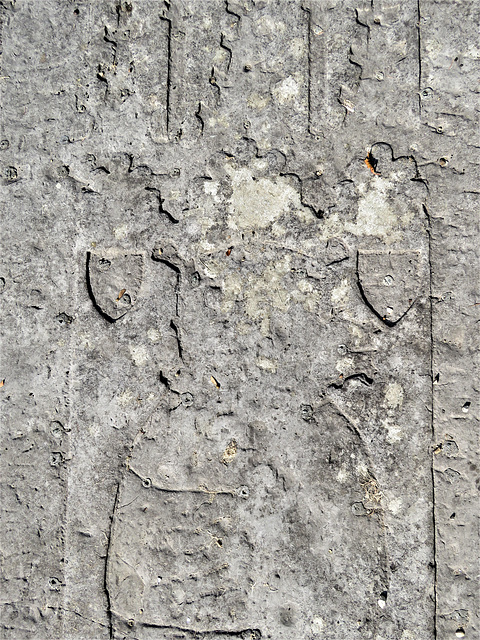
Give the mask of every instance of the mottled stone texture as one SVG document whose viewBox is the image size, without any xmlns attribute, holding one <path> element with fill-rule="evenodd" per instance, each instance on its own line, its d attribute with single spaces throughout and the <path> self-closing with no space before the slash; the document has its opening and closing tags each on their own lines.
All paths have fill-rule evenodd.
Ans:
<svg viewBox="0 0 480 640">
<path fill-rule="evenodd" d="M 480 4 L 474 0 L 344 0 L 1 0 L 0 121 L 1 265 L 1 637 L 10 640 L 231 640 L 443 640 L 479 637 L 478 282 Z"/>
</svg>

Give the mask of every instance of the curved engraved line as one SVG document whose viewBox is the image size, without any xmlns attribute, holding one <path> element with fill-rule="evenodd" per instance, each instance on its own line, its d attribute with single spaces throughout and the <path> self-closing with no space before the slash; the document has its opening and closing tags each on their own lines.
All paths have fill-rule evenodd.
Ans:
<svg viewBox="0 0 480 640">
<path fill-rule="evenodd" d="M 345 420 L 347 424 L 347 428 L 355 435 L 356 435 L 361 442 L 366 447 L 365 443 L 361 433 L 356 424 L 353 418 L 346 414 L 331 398 L 322 403 L 315 409 L 314 414 L 316 414 L 323 409 L 327 407 L 331 408 L 338 414 L 342 416 Z M 370 458 L 367 448 L 366 449 L 368 458 Z"/>
<path fill-rule="evenodd" d="M 357 251 L 357 257 L 356 270 L 357 282 L 361 296 L 364 302 L 367 306 L 385 325 L 389 327 L 393 327 L 401 321 L 416 302 L 416 297 L 411 304 L 405 311 L 397 320 L 393 321 L 386 318 L 381 315 L 374 307 L 370 302 L 362 286 L 360 277 L 359 268 L 359 256 L 361 252 Z"/>
<path fill-rule="evenodd" d="M 236 489 L 222 489 L 212 490 L 205 487 L 182 487 L 178 488 L 172 487 L 165 487 L 154 483 L 151 479 L 141 475 L 138 471 L 128 464 L 128 471 L 129 471 L 143 482 L 148 482 L 148 488 L 152 488 L 160 492 L 175 493 L 185 493 L 202 494 L 211 496 L 222 495 L 228 495 L 235 497 L 238 495 Z"/>
<path fill-rule="evenodd" d="M 143 628 L 151 628 L 169 630 L 169 629 L 201 636 L 205 636 L 219 634 L 235 637 L 242 637 L 245 633 L 255 634 L 255 637 L 259 640 L 264 636 L 258 628 L 250 628 L 235 630 L 224 630 L 220 629 L 206 630 L 202 630 L 174 625 L 160 624 L 151 622 L 128 620 L 116 611 L 112 610 L 112 613 L 119 619 L 124 622 Z"/>
<path fill-rule="evenodd" d="M 111 546 L 114 533 L 115 516 L 119 499 L 120 487 L 120 482 L 117 485 L 108 534 L 108 538 L 106 551 L 104 573 L 103 580 L 104 578 L 104 589 L 107 601 L 107 610 L 109 633 L 110 640 L 113 640 L 114 635 L 113 622 L 112 595 L 109 588 L 110 557 L 112 552 Z"/>
<path fill-rule="evenodd" d="M 409 178 L 410 181 L 418 182 L 422 184 L 428 190 L 428 186 L 424 180 L 421 177 L 419 173 L 417 159 L 412 155 L 402 155 L 395 157 L 394 152 L 393 146 L 389 143 L 385 141 L 380 140 L 373 143 L 370 148 L 369 153 L 372 154 L 375 147 L 382 146 L 388 147 L 390 151 L 391 158 L 391 162 L 394 163 L 400 160 L 409 160 L 414 163 L 415 173 L 415 178 Z"/>
<path fill-rule="evenodd" d="M 371 477 L 376 481 L 375 467 L 370 453 L 370 449 L 355 420 L 341 409 L 332 399 L 329 399 L 317 407 L 316 414 L 322 409 L 328 407 L 344 418 L 347 428 L 351 432 L 357 437 L 360 444 L 362 446 L 368 463 L 367 470 Z M 385 520 L 385 509 L 383 505 L 379 514 L 379 520 L 383 541 L 383 545 L 382 562 L 385 582 L 384 585 L 387 591 L 390 592 L 391 575 L 389 568 L 389 559 L 390 555 L 389 548 L 389 544 L 387 534 L 387 528 Z"/>
<path fill-rule="evenodd" d="M 96 309 L 105 320 L 112 324 L 123 317 L 128 313 L 128 308 L 122 315 L 117 318 L 113 318 L 108 315 L 99 305 L 96 301 L 95 295 L 93 291 L 90 279 L 90 263 L 92 256 L 92 252 L 87 252 L 86 267 L 86 278 L 87 288 L 88 292 L 93 304 Z"/>
<path fill-rule="evenodd" d="M 158 212 L 165 215 L 170 222 L 174 224 L 179 224 L 180 220 L 174 217 L 168 210 L 163 207 L 163 203 L 165 202 L 165 199 L 161 197 L 161 193 L 159 189 L 154 187 L 148 187 L 144 187 L 146 191 L 154 193 L 157 199 L 158 205 Z"/>
</svg>

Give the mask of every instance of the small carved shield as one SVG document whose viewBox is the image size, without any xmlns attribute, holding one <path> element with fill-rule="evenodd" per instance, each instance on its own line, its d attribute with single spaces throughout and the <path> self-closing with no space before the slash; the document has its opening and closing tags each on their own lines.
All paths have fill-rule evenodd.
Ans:
<svg viewBox="0 0 480 640">
<path fill-rule="evenodd" d="M 357 271 L 360 290 L 366 303 L 382 321 L 389 326 L 393 326 L 408 312 L 415 300 L 419 285 L 419 270 L 420 252 L 411 250 L 384 250 L 368 251 L 358 251 Z"/>
<path fill-rule="evenodd" d="M 100 313 L 111 322 L 115 322 L 129 311 L 137 301 L 143 276 L 144 264 L 144 256 L 139 253 L 135 253 L 120 249 L 108 249 L 101 252 L 87 252 L 87 278 L 89 291 L 95 306 Z"/>
</svg>

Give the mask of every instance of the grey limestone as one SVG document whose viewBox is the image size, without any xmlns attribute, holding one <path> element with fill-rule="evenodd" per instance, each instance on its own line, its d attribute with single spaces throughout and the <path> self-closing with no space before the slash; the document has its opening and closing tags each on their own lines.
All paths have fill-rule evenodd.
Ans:
<svg viewBox="0 0 480 640">
<path fill-rule="evenodd" d="M 228 640 L 444 640 L 479 638 L 478 284 L 480 4 L 474 0 L 170 0 L 0 0 L 1 433 L 0 637 L 10 640 Z"/>
</svg>

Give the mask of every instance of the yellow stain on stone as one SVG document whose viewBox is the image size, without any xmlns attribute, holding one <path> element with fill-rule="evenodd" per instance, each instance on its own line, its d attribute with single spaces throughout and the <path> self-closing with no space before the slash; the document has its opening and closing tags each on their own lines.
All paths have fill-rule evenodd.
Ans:
<svg viewBox="0 0 480 640">
<path fill-rule="evenodd" d="M 248 95 L 247 101 L 247 105 L 251 108 L 260 111 L 266 107 L 270 101 L 270 94 L 261 94 L 254 92 Z"/>
<path fill-rule="evenodd" d="M 233 461 L 237 454 L 237 444 L 236 440 L 232 440 L 226 448 L 223 454 L 222 459 L 223 463 L 227 466 Z"/>
<path fill-rule="evenodd" d="M 211 375 L 210 379 L 211 383 L 218 389 L 220 389 L 221 385 L 220 384 L 213 375 L 212 377 Z"/>
</svg>

